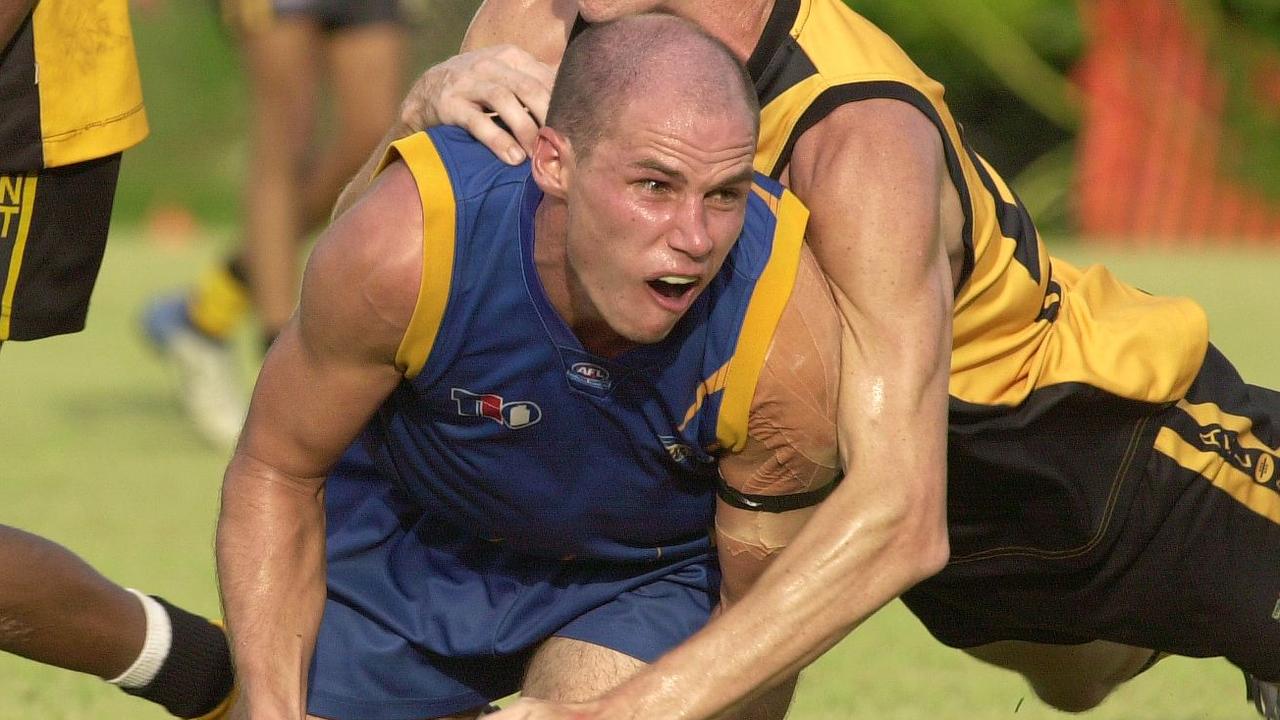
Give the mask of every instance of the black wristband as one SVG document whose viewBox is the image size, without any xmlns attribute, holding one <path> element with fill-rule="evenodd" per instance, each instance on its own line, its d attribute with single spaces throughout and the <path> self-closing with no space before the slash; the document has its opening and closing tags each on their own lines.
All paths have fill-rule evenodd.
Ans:
<svg viewBox="0 0 1280 720">
<path fill-rule="evenodd" d="M 147 685 L 140 688 L 125 688 L 125 692 L 157 703 L 179 718 L 197 718 L 210 712 L 224 700 L 232 689 L 234 678 L 229 648 L 225 634 L 221 628 L 204 618 L 181 609 L 156 596 L 152 596 L 165 610 L 169 616 L 172 629 L 170 649 L 155 677 Z"/>
</svg>

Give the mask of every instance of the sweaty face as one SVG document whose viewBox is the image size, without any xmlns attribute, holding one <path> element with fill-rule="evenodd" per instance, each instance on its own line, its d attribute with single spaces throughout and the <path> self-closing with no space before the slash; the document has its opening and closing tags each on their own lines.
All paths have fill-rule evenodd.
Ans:
<svg viewBox="0 0 1280 720">
<path fill-rule="evenodd" d="M 755 136 L 751 117 L 737 108 L 691 108 L 689 102 L 679 103 L 648 95 L 619 113 L 585 159 L 575 161 L 567 192 L 568 210 L 566 249 L 575 327 L 581 339 L 598 348 L 624 349 L 631 344 L 656 343 L 665 337 L 710 282 L 740 233 L 749 196 Z"/>
</svg>

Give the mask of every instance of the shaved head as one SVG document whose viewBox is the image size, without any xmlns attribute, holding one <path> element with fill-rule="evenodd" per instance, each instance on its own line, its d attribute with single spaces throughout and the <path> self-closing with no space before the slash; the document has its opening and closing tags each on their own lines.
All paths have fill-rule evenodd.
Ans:
<svg viewBox="0 0 1280 720">
<path fill-rule="evenodd" d="M 627 104 L 661 97 L 688 104 L 708 114 L 742 113 L 758 131 L 759 104 L 751 80 L 739 61 L 723 43 L 686 20 L 665 14 L 644 14 L 591 25 L 569 44 L 562 58 L 547 114 L 546 124 L 568 137 L 579 159 L 587 157 L 599 139 L 607 134 Z"/>
</svg>

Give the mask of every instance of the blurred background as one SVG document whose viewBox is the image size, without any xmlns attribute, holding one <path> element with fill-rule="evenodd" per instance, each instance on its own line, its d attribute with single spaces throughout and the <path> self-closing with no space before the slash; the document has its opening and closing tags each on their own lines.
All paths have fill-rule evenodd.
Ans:
<svg viewBox="0 0 1280 720">
<path fill-rule="evenodd" d="M 1108 242 L 1275 244 L 1280 237 L 1280 3 L 1275 0 L 916 0 L 850 0 L 850 4 L 891 34 L 925 70 L 947 86 L 949 103 L 975 147 L 1010 179 L 1047 237 L 1087 237 Z M 128 154 L 117 201 L 116 225 L 179 231 L 186 219 L 200 228 L 226 228 L 240 218 L 239 188 L 246 169 L 246 92 L 235 49 L 210 3 L 137 0 L 134 23 L 152 129 L 151 138 Z M 420 68 L 453 52 L 477 2 L 470 0 L 418 0 L 413 67 Z"/>
<path fill-rule="evenodd" d="M 947 85 L 949 103 L 975 147 L 999 169 L 1026 203 L 1053 251 L 1077 263 L 1104 262 L 1124 278 L 1152 292 L 1193 296 L 1209 310 L 1215 340 L 1253 383 L 1279 387 L 1276 278 L 1280 257 L 1280 0 L 850 0 L 850 5 L 886 29 L 927 72 Z M 240 54 L 211 1 L 134 0 L 133 21 L 152 133 L 142 145 L 125 153 L 111 239 L 85 333 L 33 343 L 6 343 L 0 366 L 0 523 L 15 524 L 69 546 L 109 577 L 214 616 L 218 613 L 212 566 L 212 530 L 225 451 L 203 443 L 181 414 L 169 370 L 143 341 L 138 317 L 149 297 L 187 284 L 238 244 L 243 213 L 242 190 L 249 168 L 249 99 Z M 1057 718 L 1017 680 L 938 645 L 895 603 L 807 672 L 792 718 Z M 1141 676 L 1088 717 L 1111 719 L 1212 720 L 1251 717 L 1237 673 L 1224 662 L 1174 659 Z M 90 679 L 0 655 L 0 719 L 163 718 L 162 713 Z M 478 0 L 417 0 L 410 68 L 415 72 L 453 53 Z M 262 352 L 252 329 L 241 328 L 236 343 L 247 389 Z M 333 124 L 330 110 L 320 122 L 321 135 Z"/>
</svg>

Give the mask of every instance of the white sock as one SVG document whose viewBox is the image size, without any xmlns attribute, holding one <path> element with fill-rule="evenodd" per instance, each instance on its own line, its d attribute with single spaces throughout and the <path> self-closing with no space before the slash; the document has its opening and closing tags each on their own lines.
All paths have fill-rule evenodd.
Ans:
<svg viewBox="0 0 1280 720">
<path fill-rule="evenodd" d="M 150 683 L 155 677 L 169 653 L 172 637 L 172 627 L 167 611 L 155 599 L 132 588 L 127 589 L 142 602 L 146 620 L 146 630 L 144 644 L 138 656 L 125 672 L 119 676 L 108 681 L 123 688 L 135 689 L 143 687 Z"/>
</svg>

